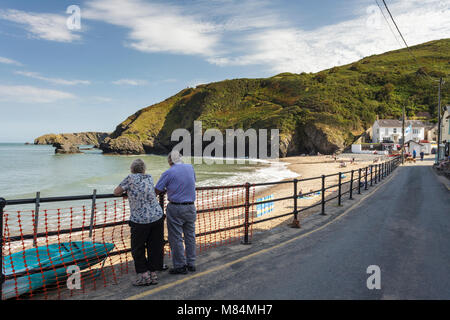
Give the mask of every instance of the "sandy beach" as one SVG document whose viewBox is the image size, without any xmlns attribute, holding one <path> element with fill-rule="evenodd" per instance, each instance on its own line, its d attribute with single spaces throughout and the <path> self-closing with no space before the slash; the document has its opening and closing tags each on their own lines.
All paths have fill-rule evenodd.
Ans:
<svg viewBox="0 0 450 320">
<path fill-rule="evenodd" d="M 358 178 L 358 169 L 386 161 L 389 158 L 383 155 L 359 154 L 341 154 L 335 158 L 329 155 L 317 156 L 299 156 L 282 158 L 280 161 L 287 163 L 287 168 L 297 174 L 297 180 L 305 179 L 355 170 L 354 179 Z M 287 197 L 293 195 L 293 183 L 286 183 L 277 185 L 270 186 L 263 189 L 256 190 L 255 200 L 266 196 L 273 195 L 273 199 Z M 258 218 L 254 217 L 254 221 L 292 212 L 293 208 L 293 199 L 289 199 L 273 203 L 274 207 L 273 211 Z M 292 222 L 294 216 L 290 215 L 285 217 L 279 218 L 256 224 L 253 227 L 253 232 L 257 232 L 274 228 L 282 224 L 287 224 Z M 322 182 L 320 178 L 315 180 L 303 181 L 298 181 L 298 192 L 307 193 L 311 191 L 321 190 Z M 313 195 L 298 200 L 298 210 L 313 205 L 321 200 L 321 195 Z M 298 214 L 300 224 L 302 219 L 320 211 L 320 206 L 318 206 Z M 326 186 L 334 185 L 338 183 L 338 176 L 326 178 Z M 326 198 L 337 194 L 338 187 L 326 191 Z M 350 180 L 350 174 L 347 174 L 342 177 L 342 183 L 346 182 Z M 348 190 L 349 185 L 348 182 L 342 190 L 344 192 Z M 346 167 L 341 167 L 343 162 Z M 282 181 L 293 180 L 291 179 L 286 179 Z M 351 163 L 353 157 L 355 162 Z"/>
</svg>

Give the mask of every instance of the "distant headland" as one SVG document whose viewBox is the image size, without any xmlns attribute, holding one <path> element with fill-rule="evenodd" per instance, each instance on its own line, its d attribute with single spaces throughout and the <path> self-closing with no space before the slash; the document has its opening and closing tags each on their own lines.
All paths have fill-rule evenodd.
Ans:
<svg viewBox="0 0 450 320">
<path fill-rule="evenodd" d="M 56 143 L 61 144 L 84 145 L 93 145 L 98 147 L 100 143 L 102 143 L 106 137 L 108 137 L 109 133 L 103 132 L 82 132 L 78 133 L 72 133 L 50 134 L 46 134 L 39 137 L 34 140 L 34 144 L 39 145 L 52 145 Z"/>
</svg>

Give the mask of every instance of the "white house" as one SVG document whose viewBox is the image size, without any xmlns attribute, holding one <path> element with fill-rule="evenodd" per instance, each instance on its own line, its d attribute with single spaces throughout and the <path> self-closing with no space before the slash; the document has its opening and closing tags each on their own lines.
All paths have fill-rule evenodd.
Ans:
<svg viewBox="0 0 450 320">
<path fill-rule="evenodd" d="M 372 127 L 372 143 L 379 143 L 385 141 L 391 141 L 395 143 L 400 143 L 402 136 L 402 121 L 393 119 L 384 119 L 380 120 L 376 120 Z M 415 120 L 406 120 L 405 123 L 405 141 L 412 140 L 418 142 L 425 139 L 425 129 L 427 126 L 424 122 Z"/>
</svg>

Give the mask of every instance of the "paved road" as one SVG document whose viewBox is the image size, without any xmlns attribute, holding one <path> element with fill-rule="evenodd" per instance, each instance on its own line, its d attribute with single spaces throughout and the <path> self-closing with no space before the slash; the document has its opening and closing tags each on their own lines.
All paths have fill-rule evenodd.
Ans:
<svg viewBox="0 0 450 320">
<path fill-rule="evenodd" d="M 220 272 L 215 272 L 202 276 L 193 287 L 189 281 L 177 286 L 176 290 L 163 290 L 146 298 L 157 299 L 167 298 L 184 299 L 450 299 L 450 193 L 436 178 L 429 166 L 406 166 L 399 168 L 392 180 L 387 183 L 358 207 L 352 210 L 340 219 L 324 228 L 308 236 L 233 265 Z M 366 281 L 369 276 L 366 272 L 368 265 L 378 265 L 381 270 L 381 290 L 369 290 L 366 285 Z"/>
</svg>

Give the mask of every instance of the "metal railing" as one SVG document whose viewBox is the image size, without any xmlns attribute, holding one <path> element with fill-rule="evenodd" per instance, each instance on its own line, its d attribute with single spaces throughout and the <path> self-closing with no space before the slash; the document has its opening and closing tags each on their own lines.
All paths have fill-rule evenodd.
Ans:
<svg viewBox="0 0 450 320">
<path fill-rule="evenodd" d="M 224 228 L 220 228 L 196 234 L 197 237 L 218 233 L 243 227 L 243 235 L 242 244 L 250 245 L 250 230 L 251 226 L 268 221 L 292 215 L 293 219 L 292 227 L 301 227 L 298 218 L 299 213 L 320 206 L 320 215 L 326 215 L 326 204 L 335 199 L 341 207 L 345 195 L 348 194 L 348 199 L 352 200 L 355 190 L 359 194 L 378 183 L 396 169 L 401 163 L 401 157 L 396 157 L 385 162 L 371 165 L 358 169 L 310 178 L 289 180 L 276 182 L 269 182 L 228 186 L 197 187 L 196 191 L 235 188 L 243 188 L 245 193 L 244 202 L 231 206 L 209 208 L 197 211 L 198 214 L 209 212 L 240 208 L 244 208 L 244 223 Z M 64 229 L 55 231 L 38 232 L 37 223 L 39 216 L 39 208 L 42 203 L 48 203 L 87 200 L 92 201 L 89 229 L 90 237 L 93 230 L 128 224 L 128 220 L 98 224 L 94 223 L 96 201 L 100 199 L 123 198 L 112 194 L 97 194 L 95 189 L 92 195 L 49 197 L 40 197 L 39 191 L 35 198 L 8 200 L 0 197 L 0 249 L 1 283 L 13 277 L 3 275 L 3 264 L 4 228 L 3 223 L 4 207 L 28 204 L 34 204 L 34 232 L 13 237 L 8 237 L 8 242 L 33 240 L 33 246 L 37 246 L 37 238 L 86 231 L 84 226 L 77 228 Z M 251 219 L 251 207 L 267 203 L 273 203 L 287 200 L 293 200 L 293 211 L 256 220 Z M 262 201 L 250 201 L 251 188 L 279 185 L 292 184 L 293 195 L 289 196 Z M 298 189 L 300 183 L 314 180 L 321 180 L 321 188 L 319 189 L 299 194 Z M 321 200 L 309 206 L 299 209 L 299 197 L 320 193 Z M 32 272 L 37 273 L 45 270 L 15 272 L 14 277 L 29 276 Z M 128 248 L 109 253 L 108 257 L 128 253 L 132 250 Z M 337 195 L 327 198 L 325 194 L 329 190 L 337 187 Z M 327 179 L 337 177 L 339 183 L 327 186 Z M 159 202 L 164 211 L 165 194 L 159 194 Z M 350 180 L 343 182 L 342 176 L 350 173 Z M 348 184 L 348 191 L 343 191 L 343 187 Z M 2 295 L 2 288 L 0 284 L 0 298 Z M 52 266 L 51 268 L 63 267 L 61 266 Z"/>
</svg>

